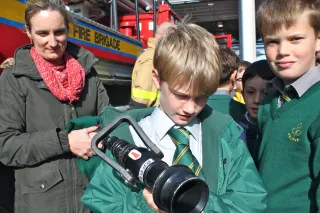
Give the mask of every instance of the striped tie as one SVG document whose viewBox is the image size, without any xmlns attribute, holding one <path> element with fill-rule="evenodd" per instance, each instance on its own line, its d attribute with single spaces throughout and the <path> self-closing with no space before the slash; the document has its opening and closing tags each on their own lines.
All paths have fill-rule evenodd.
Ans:
<svg viewBox="0 0 320 213">
<path fill-rule="evenodd" d="M 281 95 L 283 103 L 290 102 L 291 100 L 291 98 L 284 92 L 282 92 Z"/>
<path fill-rule="evenodd" d="M 174 156 L 172 165 L 181 164 L 187 166 L 192 170 L 195 175 L 200 177 L 200 178 L 204 179 L 204 176 L 200 165 L 196 158 L 193 155 L 190 149 L 189 144 L 190 132 L 184 128 L 180 127 L 181 128 L 172 128 L 168 131 L 168 135 L 169 135 L 176 146 L 176 150 Z"/>
</svg>

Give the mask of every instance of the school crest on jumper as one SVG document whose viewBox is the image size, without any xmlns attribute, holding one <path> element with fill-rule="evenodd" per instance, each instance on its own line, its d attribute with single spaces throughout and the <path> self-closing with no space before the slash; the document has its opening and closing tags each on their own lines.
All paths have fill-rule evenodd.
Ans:
<svg viewBox="0 0 320 213">
<path fill-rule="evenodd" d="M 300 136 L 302 132 L 302 123 L 299 123 L 297 126 L 292 128 L 291 132 L 288 133 L 288 136 L 289 140 L 296 142 L 300 142 Z"/>
</svg>

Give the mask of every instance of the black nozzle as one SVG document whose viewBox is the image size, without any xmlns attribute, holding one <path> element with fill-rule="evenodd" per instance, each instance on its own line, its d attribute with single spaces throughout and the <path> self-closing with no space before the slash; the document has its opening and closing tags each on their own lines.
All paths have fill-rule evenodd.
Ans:
<svg viewBox="0 0 320 213">
<path fill-rule="evenodd" d="M 204 208 L 208 200 L 209 194 L 209 189 L 206 183 L 200 178 L 194 175 L 192 171 L 188 167 L 181 165 L 177 165 L 169 167 L 164 161 L 160 161 L 163 155 L 159 148 L 156 147 L 146 135 L 138 124 L 130 117 L 126 115 L 121 115 L 96 134 L 92 141 L 92 148 L 99 157 L 100 157 L 113 168 L 120 173 L 127 183 L 133 184 L 138 180 L 146 186 L 153 190 L 153 196 L 155 204 L 161 209 L 169 213 L 200 213 Z M 129 122 L 148 148 L 139 147 L 124 140 L 114 137 L 109 137 L 109 134 L 118 126 L 123 122 Z M 97 147 L 101 141 L 104 145 L 120 163 L 120 165 L 109 157 Z"/>
<path fill-rule="evenodd" d="M 181 165 L 176 165 L 170 167 L 163 172 L 158 178 L 154 185 L 153 192 L 153 198 L 156 205 L 160 208 L 169 212 L 174 213 L 200 213 L 205 207 L 208 200 L 209 194 L 209 189 L 206 183 L 200 178 L 194 175 L 192 171 L 188 167 Z"/>
</svg>

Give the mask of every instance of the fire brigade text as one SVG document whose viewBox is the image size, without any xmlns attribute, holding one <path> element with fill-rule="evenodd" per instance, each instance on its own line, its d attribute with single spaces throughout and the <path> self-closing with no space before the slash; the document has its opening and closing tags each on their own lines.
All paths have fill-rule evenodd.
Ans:
<svg viewBox="0 0 320 213">
<path fill-rule="evenodd" d="M 73 34 L 70 35 L 75 38 L 76 38 L 90 42 L 107 47 L 117 50 L 120 50 L 120 40 L 119 40 L 115 38 L 99 32 L 82 26 L 77 24 L 73 24 Z"/>
</svg>

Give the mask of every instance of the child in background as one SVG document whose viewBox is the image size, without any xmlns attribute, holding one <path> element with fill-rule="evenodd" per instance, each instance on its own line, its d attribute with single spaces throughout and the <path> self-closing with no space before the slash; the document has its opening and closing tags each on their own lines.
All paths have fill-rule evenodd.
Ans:
<svg viewBox="0 0 320 213">
<path fill-rule="evenodd" d="M 256 156 L 254 156 L 256 148 L 256 144 L 258 133 L 258 122 L 257 118 L 258 114 L 258 109 L 266 93 L 266 85 L 268 81 L 275 77 L 270 68 L 266 60 L 262 60 L 255 62 L 248 67 L 242 76 L 242 80 L 243 90 L 242 92 L 247 112 L 239 117 L 236 121 L 241 125 L 245 132 L 243 140 L 246 141 L 249 151 L 253 158 L 255 159 Z"/>
<path fill-rule="evenodd" d="M 315 53 L 320 50 L 320 0 L 268 0 L 263 3 L 258 11 L 257 25 L 263 40 L 267 60 L 273 72 L 276 76 L 271 82 L 276 91 L 268 94 L 260 105 L 258 116 L 259 126 L 259 135 L 261 134 L 258 162 L 259 171 L 268 192 L 268 204 L 265 213 L 281 213 L 285 212 L 296 213 L 303 213 L 320 212 L 320 190 L 319 186 L 320 178 L 320 73 L 320 67 L 315 65 Z"/>
<path fill-rule="evenodd" d="M 235 92 L 235 96 L 233 98 L 234 100 L 243 104 L 245 103 L 242 95 L 243 87 L 242 81 L 242 77 L 244 73 L 247 68 L 247 67 L 251 65 L 251 63 L 247 61 L 240 61 L 238 69 L 236 74 L 235 81 L 235 88 L 234 86 Z"/>
<path fill-rule="evenodd" d="M 230 115 L 231 117 L 235 118 L 243 114 L 246 110 L 244 105 L 232 99 L 231 93 L 233 90 L 235 83 L 235 78 L 239 64 L 239 58 L 233 50 L 229 48 L 221 48 L 221 61 L 222 65 L 221 70 L 221 74 L 217 91 L 208 98 L 207 105 L 213 109 L 219 112 Z"/>
</svg>

